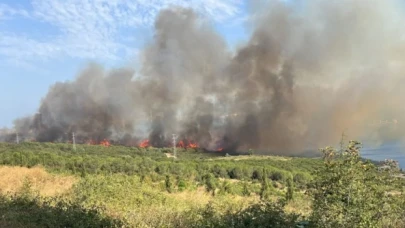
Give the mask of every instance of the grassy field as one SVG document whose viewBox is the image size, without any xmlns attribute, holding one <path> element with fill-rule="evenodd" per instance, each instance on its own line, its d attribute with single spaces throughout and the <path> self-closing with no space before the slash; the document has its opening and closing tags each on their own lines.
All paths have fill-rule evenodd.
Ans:
<svg viewBox="0 0 405 228">
<path fill-rule="evenodd" d="M 75 152 L 70 144 L 39 143 L 22 143 L 18 145 L 12 144 L 0 144 L 0 182 L 0 190 L 5 197 L 24 195 L 28 190 L 30 198 L 43 197 L 37 203 L 48 198 L 70 201 L 84 208 L 101 207 L 101 214 L 124 221 L 131 226 L 158 227 L 188 226 L 190 222 L 195 222 L 203 211 L 214 208 L 216 213 L 241 210 L 260 201 L 261 182 L 264 168 L 271 185 L 269 200 L 275 200 L 283 196 L 287 178 L 292 177 L 298 186 L 303 186 L 312 179 L 311 170 L 320 165 L 320 160 L 301 158 L 291 158 L 256 156 L 226 156 L 221 153 L 206 153 L 193 149 L 178 149 L 178 159 L 168 158 L 164 153 L 170 153 L 171 149 L 141 148 L 133 148 L 117 146 L 106 147 L 94 145 L 78 145 Z M 299 197 L 288 206 L 290 212 L 298 211 L 305 214 L 309 206 L 305 195 L 298 192 Z M 13 215 L 16 221 L 20 221 L 19 215 Z M 297 202 L 302 206 L 296 208 Z M 7 223 L 14 221 L 10 218 Z"/>
<path fill-rule="evenodd" d="M 0 227 L 258 227 L 295 227 L 297 222 L 308 218 L 312 211 L 312 200 L 309 192 L 312 181 L 316 178 L 315 171 L 323 166 L 322 159 L 272 156 L 226 156 L 221 153 L 207 153 L 193 149 L 178 149 L 178 159 L 171 158 L 166 155 L 171 149 L 141 148 L 116 146 L 78 145 L 75 152 L 70 144 L 38 143 L 29 143 L 17 144 L 0 144 L 0 194 Z"/>
</svg>

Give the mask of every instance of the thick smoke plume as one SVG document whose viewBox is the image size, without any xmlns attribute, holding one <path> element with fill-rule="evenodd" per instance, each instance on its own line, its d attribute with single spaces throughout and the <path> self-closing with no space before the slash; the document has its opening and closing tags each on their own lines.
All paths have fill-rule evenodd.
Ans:
<svg viewBox="0 0 405 228">
<path fill-rule="evenodd" d="M 148 138 L 151 145 L 158 147 L 167 146 L 174 132 L 183 140 L 198 143 L 200 147 L 212 150 L 223 148 L 228 151 L 253 149 L 264 152 L 281 153 L 298 153 L 338 142 L 343 132 L 351 138 L 379 143 L 392 140 L 401 141 L 405 132 L 403 127 L 405 108 L 402 104 L 405 97 L 401 85 L 405 80 L 405 44 L 403 39 L 405 14 L 399 1 L 357 1 L 353 0 L 331 1 L 312 0 L 286 4 L 279 1 L 271 1 L 259 7 L 250 19 L 252 37 L 235 52 L 230 51 L 223 38 L 198 15 L 189 9 L 174 8 L 161 11 L 156 20 L 154 36 L 142 52 L 141 67 L 137 73 L 130 68 L 106 72 L 101 66 L 91 65 L 77 76 L 74 81 L 54 84 L 50 89 L 35 116 L 16 120 L 14 129 L 25 137 L 41 141 L 68 141 L 73 131 L 81 141 L 109 139 L 125 145 L 136 145 L 141 139 Z"/>
</svg>

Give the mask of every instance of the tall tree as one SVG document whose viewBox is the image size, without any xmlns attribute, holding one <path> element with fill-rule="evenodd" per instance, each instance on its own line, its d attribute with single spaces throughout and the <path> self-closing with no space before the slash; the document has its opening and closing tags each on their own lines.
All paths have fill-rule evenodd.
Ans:
<svg viewBox="0 0 405 228">
<path fill-rule="evenodd" d="M 388 173 L 378 171 L 374 164 L 361 159 L 360 154 L 360 143 L 355 141 L 350 141 L 347 147 L 341 151 L 336 151 L 333 147 L 328 147 L 320 150 L 323 154 L 324 164 L 317 172 L 312 188 L 313 204 L 313 212 L 311 217 L 312 225 L 316 227 L 380 227 L 384 216 L 393 215 L 395 209 L 392 205 L 391 199 L 388 195 L 386 186 L 392 178 Z"/>
</svg>

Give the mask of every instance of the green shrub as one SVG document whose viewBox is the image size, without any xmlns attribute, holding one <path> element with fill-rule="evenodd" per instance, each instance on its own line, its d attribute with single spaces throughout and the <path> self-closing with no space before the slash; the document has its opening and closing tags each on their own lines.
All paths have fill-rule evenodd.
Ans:
<svg viewBox="0 0 405 228">
<path fill-rule="evenodd" d="M 83 207 L 75 202 L 70 202 L 55 198 L 47 198 L 35 197 L 31 198 L 25 197 L 21 197 L 16 195 L 10 197 L 0 196 L 0 213 L 2 216 L 0 219 L 0 224 L 4 221 L 10 227 L 53 227 L 57 228 L 70 227 L 121 227 L 125 226 L 125 222 L 105 216 L 104 209 L 102 208 L 93 206 L 88 208 Z"/>
<path fill-rule="evenodd" d="M 165 182 L 165 187 L 167 192 L 172 193 L 173 189 L 173 185 L 171 179 L 172 178 L 168 175 L 166 175 Z"/>
<path fill-rule="evenodd" d="M 240 167 L 236 167 L 234 168 L 231 170 L 230 170 L 229 174 L 228 174 L 231 179 L 242 179 L 243 177 L 243 172 L 241 168 Z"/>
<path fill-rule="evenodd" d="M 252 174 L 252 175 L 251 179 L 256 180 L 262 180 L 263 176 L 263 174 L 262 170 L 257 170 L 255 169 Z"/>
<path fill-rule="evenodd" d="M 205 183 L 206 191 L 208 192 L 212 192 L 213 195 L 215 195 L 215 191 L 217 187 L 217 181 L 215 177 L 211 174 L 206 174 L 203 179 L 204 179 Z"/>
<path fill-rule="evenodd" d="M 235 194 L 235 190 L 233 185 L 227 180 L 225 180 L 220 184 L 219 189 L 219 193 L 222 194 Z"/>
<path fill-rule="evenodd" d="M 280 202 L 274 203 L 267 202 L 265 203 L 257 204 L 236 212 L 230 210 L 226 211 L 223 215 L 219 215 L 213 206 L 209 204 L 201 213 L 202 217 L 193 227 L 207 227 L 226 228 L 230 227 L 237 228 L 260 227 L 278 227 L 282 228 L 287 227 L 296 227 L 298 221 L 299 215 L 286 213 L 284 210 L 284 204 Z"/>
<path fill-rule="evenodd" d="M 272 170 L 269 175 L 270 179 L 274 181 L 283 181 L 284 179 L 284 174 L 280 171 L 276 170 Z"/>
<path fill-rule="evenodd" d="M 293 178 L 288 178 L 287 181 L 287 189 L 286 196 L 285 198 L 287 202 L 288 202 L 294 199 L 294 185 L 292 179 Z"/>
<path fill-rule="evenodd" d="M 177 187 L 178 185 L 178 190 L 181 191 L 183 191 L 187 189 L 187 184 L 184 180 L 180 179 L 178 181 Z"/>
<path fill-rule="evenodd" d="M 268 200 L 271 194 L 271 185 L 269 185 L 267 176 L 267 170 L 263 169 L 263 174 L 261 183 L 260 198 L 262 200 Z"/>
<path fill-rule="evenodd" d="M 213 169 L 213 171 L 214 175 L 218 178 L 229 178 L 228 172 L 227 172 L 226 168 L 223 167 L 217 164 L 216 164 Z"/>
<path fill-rule="evenodd" d="M 399 211 L 395 205 L 395 198 L 386 194 L 390 182 L 393 181 L 393 177 L 377 171 L 376 167 L 371 163 L 362 161 L 359 151 L 361 144 L 352 140 L 347 147 L 341 153 L 330 147 L 321 150 L 324 160 L 324 166 L 317 171 L 316 178 L 312 184 L 311 193 L 313 197 L 313 211 L 311 219 L 313 225 L 317 227 L 383 227 L 383 219 L 388 216 L 396 220 L 404 215 Z"/>
<path fill-rule="evenodd" d="M 293 176 L 293 180 L 296 185 L 302 188 L 303 186 L 304 188 L 306 184 L 308 184 L 311 179 L 310 180 L 310 175 L 308 174 L 301 173 L 297 173 Z"/>
<path fill-rule="evenodd" d="M 251 194 L 251 192 L 249 188 L 249 184 L 247 182 L 243 182 L 243 186 L 242 193 L 243 196 L 250 196 Z"/>
</svg>

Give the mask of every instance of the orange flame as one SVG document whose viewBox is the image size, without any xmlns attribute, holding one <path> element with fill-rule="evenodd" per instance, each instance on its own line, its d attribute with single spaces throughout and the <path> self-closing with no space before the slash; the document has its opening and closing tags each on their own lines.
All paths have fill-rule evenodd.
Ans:
<svg viewBox="0 0 405 228">
<path fill-rule="evenodd" d="M 178 142 L 177 147 L 179 147 L 184 148 L 185 146 L 184 142 L 182 140 Z"/>
<path fill-rule="evenodd" d="M 110 142 L 106 139 L 105 139 L 99 143 L 101 144 L 100 145 L 107 147 L 111 146 L 110 145 Z"/>
<path fill-rule="evenodd" d="M 190 142 L 188 146 L 190 148 L 198 148 L 198 144 L 196 143 Z"/>
<path fill-rule="evenodd" d="M 144 148 L 149 146 L 149 140 L 147 139 L 143 140 L 139 145 L 139 147 Z"/>
</svg>

